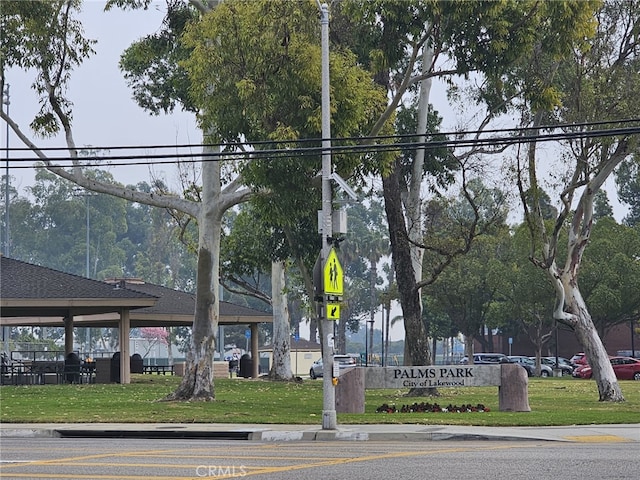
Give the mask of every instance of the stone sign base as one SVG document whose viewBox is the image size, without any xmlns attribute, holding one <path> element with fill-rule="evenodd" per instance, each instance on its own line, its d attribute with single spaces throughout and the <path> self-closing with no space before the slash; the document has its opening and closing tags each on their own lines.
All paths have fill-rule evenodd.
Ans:
<svg viewBox="0 0 640 480">
<path fill-rule="evenodd" d="M 395 389 L 494 386 L 498 387 L 499 411 L 526 412 L 531 411 L 528 400 L 528 376 L 526 370 L 517 364 L 500 364 L 496 365 L 450 365 L 393 367 L 357 367 L 343 372 L 339 378 L 336 388 L 336 413 L 365 413 L 365 389 Z"/>
<path fill-rule="evenodd" d="M 365 413 L 365 398 L 364 394 L 365 388 L 365 368 L 354 368 L 342 372 L 338 380 L 335 392 L 336 413 Z"/>
</svg>

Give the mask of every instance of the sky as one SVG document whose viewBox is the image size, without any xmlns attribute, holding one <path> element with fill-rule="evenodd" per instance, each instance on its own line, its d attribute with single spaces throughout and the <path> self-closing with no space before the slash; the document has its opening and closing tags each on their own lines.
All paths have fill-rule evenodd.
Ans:
<svg viewBox="0 0 640 480">
<path fill-rule="evenodd" d="M 132 42 L 159 29 L 164 15 L 162 9 L 164 2 L 153 5 L 146 11 L 128 11 L 114 10 L 103 13 L 104 1 L 86 1 L 80 18 L 84 26 L 86 37 L 99 40 L 94 49 L 97 53 L 72 72 L 68 95 L 73 104 L 73 127 L 75 142 L 78 147 L 100 146 L 198 144 L 201 140 L 193 114 L 179 111 L 169 115 L 152 116 L 137 106 L 118 66 L 120 55 Z M 34 77 L 34 72 L 23 72 L 14 69 L 8 72 L 6 81 L 10 84 L 10 114 L 26 133 L 33 134 L 27 127 L 39 109 L 35 91 L 30 88 Z M 148 166 L 131 167 L 111 167 L 110 171 L 116 179 L 125 183 L 150 179 Z M 11 175 L 16 181 L 15 187 L 21 189 L 33 181 L 34 170 L 11 168 Z M 56 138 L 44 140 L 36 138 L 35 143 L 39 146 L 61 147 L 65 145 L 64 137 L 60 135 Z M 10 147 L 23 146 L 11 132 L 9 136 Z M 6 147 L 6 131 L 2 128 L 2 147 Z M 18 152 L 12 152 L 11 156 L 18 156 Z"/>
</svg>

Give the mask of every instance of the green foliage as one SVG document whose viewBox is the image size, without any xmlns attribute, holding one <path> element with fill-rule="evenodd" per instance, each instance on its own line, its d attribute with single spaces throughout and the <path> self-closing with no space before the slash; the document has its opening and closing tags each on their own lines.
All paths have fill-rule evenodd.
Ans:
<svg viewBox="0 0 640 480">
<path fill-rule="evenodd" d="M 489 111 L 504 110 L 504 101 L 520 89 L 535 102 L 548 107 L 558 104 L 559 92 L 541 78 L 530 55 L 536 48 L 554 57 L 570 53 L 574 45 L 580 44 L 593 33 L 595 25 L 594 13 L 600 1 L 568 1 L 540 2 L 533 0 L 480 2 L 458 1 L 439 1 L 352 0 L 341 3 L 338 9 L 343 18 L 338 19 L 339 36 L 357 52 L 360 61 L 373 71 L 378 82 L 392 90 L 407 64 L 406 47 L 423 41 L 431 43 L 436 54 L 448 58 L 452 68 L 432 71 L 433 76 L 451 75 L 452 71 L 466 77 L 472 72 L 480 72 L 487 80 L 475 100 L 487 104 Z M 531 66 L 518 80 L 512 74 L 514 65 Z M 414 74 L 418 74 L 420 66 L 418 61 Z"/>
<path fill-rule="evenodd" d="M 89 242 L 90 276 L 98 279 L 127 276 L 137 276 L 149 282 L 186 290 L 192 290 L 195 267 L 195 257 L 179 242 L 177 228 L 172 219 L 165 210 L 130 203 L 116 197 L 80 191 L 72 184 L 41 168 L 36 175 L 36 181 L 29 189 L 32 199 L 19 197 L 12 200 L 11 209 L 14 224 L 12 228 L 12 257 L 79 275 L 86 275 L 86 221 L 89 214 Z M 87 175 L 113 184 L 110 174 L 98 170 L 88 170 Z M 139 189 L 149 189 L 149 185 L 139 184 Z"/>
<path fill-rule="evenodd" d="M 602 336 L 614 326 L 638 317 L 640 310 L 640 291 L 637 287 L 640 283 L 640 260 L 637 255 L 640 250 L 640 232 L 636 229 L 618 224 L 611 217 L 603 217 L 595 223 L 592 231 L 590 244 L 584 255 L 581 268 L 581 290 L 598 331 Z"/>
<path fill-rule="evenodd" d="M 188 58 L 190 51 L 181 44 L 179 40 L 188 23 L 197 20 L 198 15 L 192 8 L 180 2 L 167 2 L 168 9 L 162 29 L 137 41 L 127 48 L 121 57 L 120 66 L 129 85 L 133 90 L 133 97 L 139 106 L 154 114 L 171 113 L 179 102 L 184 110 L 196 112 L 197 108 L 193 104 L 189 96 L 189 81 L 186 71 L 180 67 L 179 62 Z"/>
<path fill-rule="evenodd" d="M 469 190 L 474 197 L 480 217 L 478 227 L 486 231 L 483 235 L 474 239 L 469 251 L 465 255 L 455 258 L 437 276 L 437 280 L 431 285 L 423 289 L 429 309 L 427 316 L 438 328 L 440 335 L 452 325 L 464 334 L 472 337 L 478 333 L 484 325 L 495 327 L 500 326 L 499 317 L 491 315 L 499 298 L 498 283 L 503 274 L 503 260 L 509 237 L 506 225 L 506 211 L 503 205 L 502 192 L 485 188 L 480 180 L 471 181 Z M 462 198 L 431 200 L 425 208 L 426 235 L 424 241 L 426 248 L 423 262 L 425 271 L 437 269 L 446 253 L 465 246 L 467 232 L 474 217 L 468 202 Z"/>
<path fill-rule="evenodd" d="M 235 141 L 242 138 L 249 142 L 277 142 L 296 139 L 321 138 L 321 56 L 316 5 L 306 1 L 276 2 L 262 0 L 249 2 L 224 2 L 197 24 L 192 24 L 185 34 L 185 44 L 193 50 L 190 58 L 182 63 L 189 73 L 192 84 L 192 93 L 196 103 L 203 111 L 200 120 L 204 131 L 215 131 L 222 140 Z M 373 84 L 368 73 L 358 66 L 354 55 L 345 50 L 333 49 L 331 55 L 331 81 L 332 135 L 338 137 L 359 136 L 380 115 L 386 104 L 384 92 Z M 341 172 L 380 172 L 381 165 L 365 158 L 337 155 L 333 160 Z M 296 159 L 309 173 L 319 170 L 319 154 L 309 159 Z M 259 180 L 249 172 L 251 183 Z"/>
</svg>

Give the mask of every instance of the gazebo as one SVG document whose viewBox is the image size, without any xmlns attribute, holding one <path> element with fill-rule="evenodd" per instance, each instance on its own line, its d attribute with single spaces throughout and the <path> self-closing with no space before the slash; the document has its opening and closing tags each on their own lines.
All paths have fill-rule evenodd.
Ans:
<svg viewBox="0 0 640 480">
<path fill-rule="evenodd" d="M 129 334 L 131 328 L 149 326 L 192 326 L 194 317 L 196 295 L 146 283 L 139 279 L 118 279 L 102 282 L 0 256 L 0 326 L 45 326 L 65 328 L 65 354 L 73 351 L 73 327 L 117 327 L 119 331 L 121 383 L 130 383 L 130 365 Z M 258 323 L 273 322 L 270 314 L 253 309 L 220 301 L 220 312 L 219 325 L 245 324 L 250 326 L 251 332 L 252 376 L 257 378 L 259 369 L 258 334 Z"/>
</svg>

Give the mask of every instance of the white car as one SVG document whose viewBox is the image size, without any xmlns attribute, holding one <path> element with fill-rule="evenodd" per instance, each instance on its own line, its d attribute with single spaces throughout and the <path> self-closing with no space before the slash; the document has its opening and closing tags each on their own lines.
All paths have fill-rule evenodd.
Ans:
<svg viewBox="0 0 640 480">
<path fill-rule="evenodd" d="M 357 362 L 355 357 L 350 355 L 334 355 L 334 362 L 338 363 L 339 368 L 341 371 L 347 369 L 357 366 Z M 312 365 L 310 369 L 310 378 L 315 379 L 323 376 L 323 365 L 322 358 L 318 358 Z"/>
</svg>

